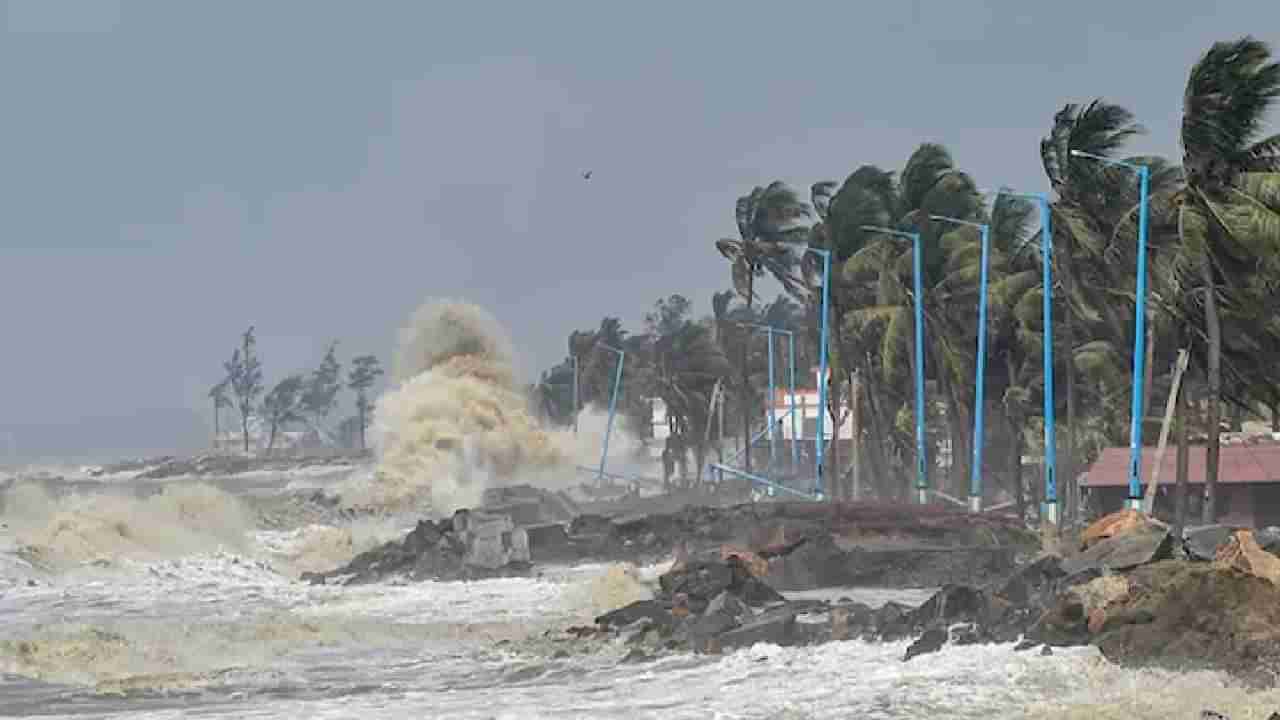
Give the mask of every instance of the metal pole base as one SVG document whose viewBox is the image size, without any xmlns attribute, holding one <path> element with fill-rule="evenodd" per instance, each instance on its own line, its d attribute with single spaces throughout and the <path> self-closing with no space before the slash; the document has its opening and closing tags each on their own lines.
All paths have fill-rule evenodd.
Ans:
<svg viewBox="0 0 1280 720">
<path fill-rule="evenodd" d="M 1058 510 L 1058 503 L 1056 502 L 1047 502 L 1042 504 L 1041 513 L 1042 522 L 1056 527 L 1059 521 Z"/>
<path fill-rule="evenodd" d="M 928 490 L 924 488 L 918 488 L 917 491 L 917 500 L 918 504 L 924 505 L 928 504 Z"/>
<path fill-rule="evenodd" d="M 1140 512 L 1142 511 L 1143 502 L 1142 498 L 1128 498 L 1125 502 L 1124 509 L 1136 510 Z"/>
<path fill-rule="evenodd" d="M 981 496 L 970 496 L 968 505 L 970 512 L 976 514 L 982 512 L 982 500 Z"/>
</svg>

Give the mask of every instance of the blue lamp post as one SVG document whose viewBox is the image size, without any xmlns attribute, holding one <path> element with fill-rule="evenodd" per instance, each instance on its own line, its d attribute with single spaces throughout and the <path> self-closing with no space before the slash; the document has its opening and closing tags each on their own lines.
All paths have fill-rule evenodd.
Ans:
<svg viewBox="0 0 1280 720">
<path fill-rule="evenodd" d="M 969 492 L 969 508 L 972 513 L 980 513 L 982 505 L 982 465 L 984 437 L 985 382 L 987 327 L 987 312 L 989 245 L 989 224 L 935 215 L 930 219 L 977 228 L 980 232 L 981 245 L 979 314 L 975 379 L 976 385 L 971 477 Z"/>
<path fill-rule="evenodd" d="M 861 230 L 881 233 L 912 240 L 913 263 L 914 305 L 915 321 L 914 325 L 915 343 L 915 413 L 916 457 L 916 483 L 917 499 L 920 504 L 928 504 L 928 483 L 927 460 L 925 445 L 925 429 L 923 327 L 922 251 L 921 234 L 871 226 L 862 226 Z"/>
<path fill-rule="evenodd" d="M 1053 360 L 1052 305 L 1053 290 L 1052 275 L 1052 236 L 1050 203 L 1048 196 L 1042 193 L 1022 193 L 1001 189 L 997 193 L 1036 201 L 1040 209 L 1041 229 L 1043 340 L 1043 369 L 1044 381 L 1043 404 L 1044 428 L 1044 452 L 1043 463 L 1045 482 L 1045 498 L 1041 513 L 1042 521 L 1054 526 L 1058 524 L 1058 510 L 1056 476 L 1056 462 L 1055 401 Z"/>
<path fill-rule="evenodd" d="M 789 359 L 788 374 L 789 414 L 791 418 L 792 438 L 792 472 L 797 471 L 799 464 L 797 438 L 797 428 L 795 386 L 796 376 L 794 332 L 768 325 L 753 323 L 743 323 L 743 325 L 768 333 L 770 358 L 769 367 L 770 398 L 774 398 L 773 342 L 771 337 L 775 334 L 780 334 L 786 336 L 788 343 L 788 353 Z M 773 439 L 777 423 L 774 406 L 771 400 L 770 411 L 771 462 L 774 458 Z"/>
<path fill-rule="evenodd" d="M 1071 156 L 1089 159 L 1130 170 L 1139 174 L 1140 194 L 1136 279 L 1136 295 L 1134 353 L 1132 365 L 1132 381 L 1133 391 L 1131 409 L 1130 448 L 1130 461 L 1128 479 L 1128 496 L 1125 504 L 1127 508 L 1141 511 L 1142 505 L 1141 471 L 1142 451 L 1142 425 L 1145 371 L 1147 276 L 1147 258 L 1150 172 L 1148 166 L 1118 160 L 1077 150 L 1071 150 Z"/>
<path fill-rule="evenodd" d="M 622 374 L 625 357 L 625 351 L 598 341 L 597 346 L 615 353 L 618 358 L 610 401 L 608 418 L 598 473 L 598 483 L 602 485 L 604 481 L 606 460 L 613 423 L 616 411 L 616 404 L 622 378 Z"/>
<path fill-rule="evenodd" d="M 818 384 L 818 411 L 816 423 L 815 454 L 815 499 L 822 500 L 824 496 L 823 464 L 825 436 L 824 418 L 826 411 L 826 403 L 828 364 L 828 313 L 832 259 L 830 251 L 807 246 L 806 251 L 823 257 L 823 279 L 822 286 L 819 351 L 820 361 Z"/>
</svg>

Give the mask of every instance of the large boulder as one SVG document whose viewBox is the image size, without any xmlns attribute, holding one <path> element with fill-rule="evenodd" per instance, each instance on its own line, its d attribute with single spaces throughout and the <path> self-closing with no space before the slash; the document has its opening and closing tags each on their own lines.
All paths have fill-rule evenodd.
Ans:
<svg viewBox="0 0 1280 720">
<path fill-rule="evenodd" d="M 1230 538 L 1237 528 L 1233 526 L 1221 525 L 1207 525 L 1188 529 L 1184 532 L 1183 545 L 1188 557 L 1194 560 L 1211 561 L 1215 559 L 1219 550 Z"/>
<path fill-rule="evenodd" d="M 658 579 L 663 595 L 670 597 L 681 595 L 687 596 L 690 610 L 695 614 L 703 612 L 714 598 L 724 592 L 730 592 L 748 605 L 756 607 L 786 600 L 783 596 L 760 579 L 753 576 L 744 564 L 735 557 L 726 562 L 712 561 L 691 561 L 674 567 Z"/>
<path fill-rule="evenodd" d="M 1101 541 L 1131 534 L 1140 531 L 1149 529 L 1155 524 L 1152 519 L 1140 511 L 1131 509 L 1125 509 L 1103 516 L 1088 526 L 1081 535 L 1081 548 L 1086 550 Z"/>
<path fill-rule="evenodd" d="M 1083 552 L 1066 559 L 1061 566 L 1065 575 L 1072 576 L 1091 571 L 1122 571 L 1170 557 L 1172 548 L 1172 537 L 1166 528 L 1152 524 L 1131 527 L 1128 531 L 1096 540 Z"/>
<path fill-rule="evenodd" d="M 1233 533 L 1225 544 L 1218 551 L 1213 563 L 1218 567 L 1229 568 L 1264 579 L 1276 585 L 1280 585 L 1280 558 L 1263 550 L 1256 541 L 1253 532 L 1248 530 L 1238 530 Z"/>
</svg>

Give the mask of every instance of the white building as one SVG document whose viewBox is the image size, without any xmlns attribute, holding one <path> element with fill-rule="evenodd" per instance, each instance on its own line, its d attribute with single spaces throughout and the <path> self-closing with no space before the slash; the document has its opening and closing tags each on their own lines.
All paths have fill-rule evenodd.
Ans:
<svg viewBox="0 0 1280 720">
<path fill-rule="evenodd" d="M 797 387 L 795 393 L 795 402 L 797 418 L 795 425 L 800 440 L 812 440 L 817 434 L 818 415 L 824 410 L 820 407 L 817 386 L 818 370 L 814 369 L 812 379 L 813 387 Z M 779 423 L 779 437 L 783 440 L 791 440 L 793 436 L 791 418 L 786 414 L 791 408 L 791 396 L 784 376 L 775 378 L 775 390 L 772 409 L 773 415 Z M 847 417 L 839 429 L 838 437 L 843 440 L 853 440 L 853 425 L 851 417 Z M 823 434 L 826 440 L 831 440 L 835 434 L 831 418 L 829 414 L 823 418 L 824 423 Z M 765 407 L 765 423 L 770 418 L 770 407 Z"/>
</svg>

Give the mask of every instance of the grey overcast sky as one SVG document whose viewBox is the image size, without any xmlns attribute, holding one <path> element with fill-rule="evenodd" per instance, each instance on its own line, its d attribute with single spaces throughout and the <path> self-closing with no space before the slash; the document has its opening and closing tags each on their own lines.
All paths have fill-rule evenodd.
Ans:
<svg viewBox="0 0 1280 720">
<path fill-rule="evenodd" d="M 918 142 L 940 141 L 985 185 L 1044 188 L 1036 145 L 1062 103 L 1101 96 L 1131 108 L 1151 130 L 1132 150 L 1178 156 L 1176 132 L 1186 71 L 1211 42 L 1249 33 L 1280 46 L 1280 2 L 953 1 L 800 3 L 714 2 L 234 2 L 5 0 L 0 17 L 0 307 L 4 314 L 0 391 L 0 456 L 88 458 L 204 447 L 211 415 L 204 397 L 241 330 L 254 323 L 269 380 L 314 365 L 330 338 L 345 352 L 388 355 L 397 329 L 418 303 L 431 296 L 462 297 L 487 307 L 510 329 L 529 375 L 561 358 L 570 329 L 593 327 L 606 312 L 635 325 L 656 297 L 685 293 L 705 312 L 712 292 L 727 286 L 727 270 L 710 243 L 734 232 L 732 201 L 752 186 L 780 178 L 804 188 L 818 179 L 841 179 L 862 163 L 898 169 Z"/>
</svg>

